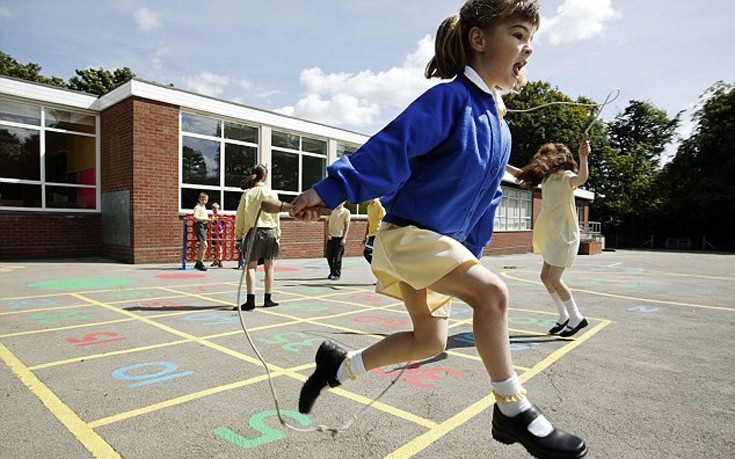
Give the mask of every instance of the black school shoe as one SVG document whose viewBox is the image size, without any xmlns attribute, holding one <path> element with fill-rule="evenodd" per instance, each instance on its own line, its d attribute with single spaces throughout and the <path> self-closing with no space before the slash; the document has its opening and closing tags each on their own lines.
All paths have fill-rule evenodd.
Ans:
<svg viewBox="0 0 735 459">
<path fill-rule="evenodd" d="M 316 400 L 322 389 L 328 385 L 333 388 L 340 386 L 340 382 L 336 378 L 338 369 L 347 356 L 347 352 L 332 342 L 326 341 L 320 345 L 315 358 L 316 366 L 315 372 L 308 379 L 302 387 L 299 398 L 299 412 L 305 414 L 310 413 Z"/>
<path fill-rule="evenodd" d="M 582 319 L 582 321 L 575 327 L 570 327 L 568 324 L 565 328 L 559 335 L 559 336 L 564 337 L 569 337 L 574 335 L 580 330 L 588 326 L 588 323 L 586 319 Z"/>
<path fill-rule="evenodd" d="M 542 414 L 536 406 L 513 417 L 507 417 L 501 412 L 496 403 L 494 407 L 492 425 L 492 435 L 495 440 L 508 445 L 518 442 L 533 456 L 539 459 L 574 459 L 581 458 L 586 455 L 587 449 L 584 441 L 580 438 L 555 428 L 550 434 L 544 437 L 537 437 L 527 430 L 530 423 Z"/>
<path fill-rule="evenodd" d="M 548 334 L 555 335 L 562 331 L 566 326 L 568 324 L 569 320 L 568 319 L 562 323 L 556 322 L 555 326 L 550 329 L 549 328 Z"/>
</svg>

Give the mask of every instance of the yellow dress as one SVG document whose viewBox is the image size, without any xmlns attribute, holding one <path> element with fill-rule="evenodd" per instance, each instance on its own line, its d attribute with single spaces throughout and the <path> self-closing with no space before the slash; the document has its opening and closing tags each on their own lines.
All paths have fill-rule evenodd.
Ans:
<svg viewBox="0 0 735 459">
<path fill-rule="evenodd" d="M 574 198 L 574 189 L 569 181 L 576 176 L 572 171 L 567 170 L 552 174 L 544 179 L 541 184 L 542 192 L 542 210 L 536 222 L 533 232 L 533 252 L 542 254 L 543 260 L 551 266 L 567 268 L 572 266 L 578 251 L 580 242 L 580 235 Z"/>
</svg>

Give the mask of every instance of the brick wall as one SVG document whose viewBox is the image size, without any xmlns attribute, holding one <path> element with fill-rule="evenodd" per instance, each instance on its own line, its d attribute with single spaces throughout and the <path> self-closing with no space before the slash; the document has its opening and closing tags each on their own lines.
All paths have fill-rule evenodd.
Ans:
<svg viewBox="0 0 735 459">
<path fill-rule="evenodd" d="M 0 239 L 0 260 L 11 260 L 41 258 L 69 258 L 99 256 L 101 252 L 100 223 L 100 214 L 72 214 L 41 212 L 11 212 L 3 211 L 0 215 L 0 226 L 3 230 L 3 235 Z"/>
<path fill-rule="evenodd" d="M 105 244 L 103 251 L 106 256 L 131 263 L 175 261 L 181 259 L 181 225 L 178 213 L 178 170 L 179 146 L 178 107 L 166 104 L 133 97 L 120 102 L 102 113 L 101 163 L 102 171 L 102 192 L 125 191 L 130 192 L 130 247 Z"/>
</svg>

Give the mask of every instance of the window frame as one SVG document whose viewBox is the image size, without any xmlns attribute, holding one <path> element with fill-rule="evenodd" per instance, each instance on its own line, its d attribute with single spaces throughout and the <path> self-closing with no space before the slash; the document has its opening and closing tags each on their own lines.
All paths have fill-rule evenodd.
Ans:
<svg viewBox="0 0 735 459">
<path fill-rule="evenodd" d="M 44 212 L 65 213 L 99 213 L 101 209 L 101 158 L 100 133 L 101 127 L 100 114 L 96 112 L 82 109 L 70 108 L 59 104 L 35 102 L 12 97 L 2 96 L 0 100 L 29 106 L 40 109 L 39 124 L 28 124 L 15 121 L 8 121 L 0 119 L 0 126 L 6 126 L 12 128 L 32 130 L 39 132 L 39 180 L 22 179 L 0 176 L 0 182 L 19 185 L 39 186 L 41 191 L 40 200 L 40 207 L 10 206 L 4 206 L 0 204 L 0 211 Z M 95 181 L 94 185 L 46 181 L 46 136 L 47 132 L 85 137 L 94 139 L 94 155 Z M 95 200 L 95 208 L 55 207 L 49 207 L 47 200 L 47 191 L 48 187 L 55 187 L 94 190 Z M 94 133 L 84 132 L 46 126 L 46 113 L 51 110 L 71 113 L 94 118 Z"/>
<path fill-rule="evenodd" d="M 255 149 L 255 165 L 261 162 L 263 153 L 261 135 L 262 137 L 263 126 L 225 117 L 181 108 L 179 112 L 179 136 L 178 167 L 179 171 L 177 200 L 180 214 L 189 214 L 197 203 L 182 203 L 183 190 L 195 190 L 197 194 L 204 192 L 209 194 L 209 205 L 214 202 L 218 202 L 221 207 L 221 214 L 234 214 L 237 209 L 225 209 L 226 193 L 242 193 L 242 189 L 238 186 L 226 186 L 226 156 L 228 144 L 246 147 Z M 183 153 L 185 137 L 217 142 L 219 147 L 219 185 L 185 183 L 183 180 L 184 176 L 184 168 Z M 184 130 L 183 119 L 186 114 L 198 117 L 209 118 L 217 121 L 219 125 L 219 137 L 210 135 L 186 131 Z M 242 125 L 255 129 L 257 143 L 229 138 L 225 137 L 226 131 L 226 123 Z"/>
</svg>

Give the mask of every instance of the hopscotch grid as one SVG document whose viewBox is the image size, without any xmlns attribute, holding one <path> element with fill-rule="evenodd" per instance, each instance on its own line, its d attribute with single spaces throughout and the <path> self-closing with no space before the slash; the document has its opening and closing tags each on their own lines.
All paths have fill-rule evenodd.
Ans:
<svg viewBox="0 0 735 459">
<path fill-rule="evenodd" d="M 392 309 L 403 304 L 399 302 L 387 305 L 377 306 L 330 298 L 355 292 L 340 291 L 323 295 L 313 296 L 301 295 L 297 293 L 285 292 L 292 296 L 301 296 L 301 299 L 286 300 L 290 302 L 296 302 L 304 299 L 328 302 L 361 307 L 359 311 L 308 318 L 296 317 L 269 311 L 257 311 L 292 320 L 286 323 L 270 324 L 265 327 L 274 328 L 298 324 L 308 324 L 335 330 L 345 331 L 375 338 L 384 339 L 384 335 L 366 334 L 364 331 L 327 323 L 321 321 L 367 312 L 365 311 L 389 312 L 407 315 L 405 311 Z M 192 311 L 179 311 L 171 313 L 154 315 L 145 317 L 113 306 L 113 302 L 104 303 L 82 296 L 72 295 L 90 304 L 87 306 L 98 306 L 130 316 L 126 319 L 59 328 L 55 330 L 64 330 L 72 328 L 89 328 L 98 325 L 128 321 L 140 321 L 176 335 L 189 337 L 173 343 L 163 343 L 154 347 L 158 347 L 182 343 L 195 342 L 206 345 L 211 349 L 230 355 L 239 354 L 240 360 L 251 361 L 249 357 L 231 349 L 206 341 L 217 337 L 235 335 L 242 331 L 227 332 L 205 337 L 197 337 L 168 326 L 158 323 L 153 320 L 186 314 L 192 314 Z M 246 386 L 255 382 L 255 380 L 262 381 L 267 375 L 262 375 L 257 377 L 212 388 L 194 394 L 202 394 L 191 398 L 193 394 L 186 395 L 152 405 L 87 423 L 89 427 L 97 427 L 130 418 L 133 413 L 154 412 L 167 407 L 176 406 L 185 402 L 205 396 L 209 394 Z M 313 368 L 316 364 L 312 363 L 291 368 L 281 368 L 268 363 L 269 368 L 278 376 L 287 376 L 292 377 L 303 382 L 307 378 L 298 372 Z M 193 293 L 173 291 L 181 294 L 171 298 L 192 297 L 226 305 L 234 305 L 234 303 L 219 301 L 208 296 L 226 293 L 208 292 L 204 295 Z M 435 429 L 438 424 L 433 421 L 427 420 L 404 411 L 399 417 L 413 422 L 429 429 Z M 368 403 L 372 400 L 338 387 L 334 392 L 359 403 Z M 387 405 L 374 407 L 389 414 L 396 415 L 397 408 Z M 478 356 L 469 356 L 461 352 L 447 351 L 448 354 L 466 358 L 470 357 L 474 360 L 481 361 Z M 457 320 L 449 319 L 454 322 L 454 327 L 472 323 L 470 318 Z M 135 303 L 141 299 L 132 299 L 121 301 L 114 301 L 115 304 Z M 171 287 L 150 287 L 146 289 L 158 289 L 171 292 Z M 161 298 L 148 297 L 144 301 L 155 301 Z M 526 368 L 520 367 L 524 372 L 522 378 L 530 371 Z M 252 363 L 262 366 L 260 362 L 253 359 Z M 109 292 L 114 290 L 106 290 L 88 293 Z M 132 352 L 131 349 L 119 352 Z M 535 333 L 530 331 L 522 330 L 526 333 Z M 555 352 L 564 350 L 568 345 Z M 33 368 L 42 368 L 40 364 Z M 361 293 L 367 290 L 356 290 Z M 224 307 L 210 310 L 220 310 Z M 44 332 L 53 330 L 47 328 Z M 129 290 L 142 290 L 138 288 Z M 7 336 L 3 334 L 0 338 Z M 538 313 L 542 311 L 532 311 Z"/>
</svg>

